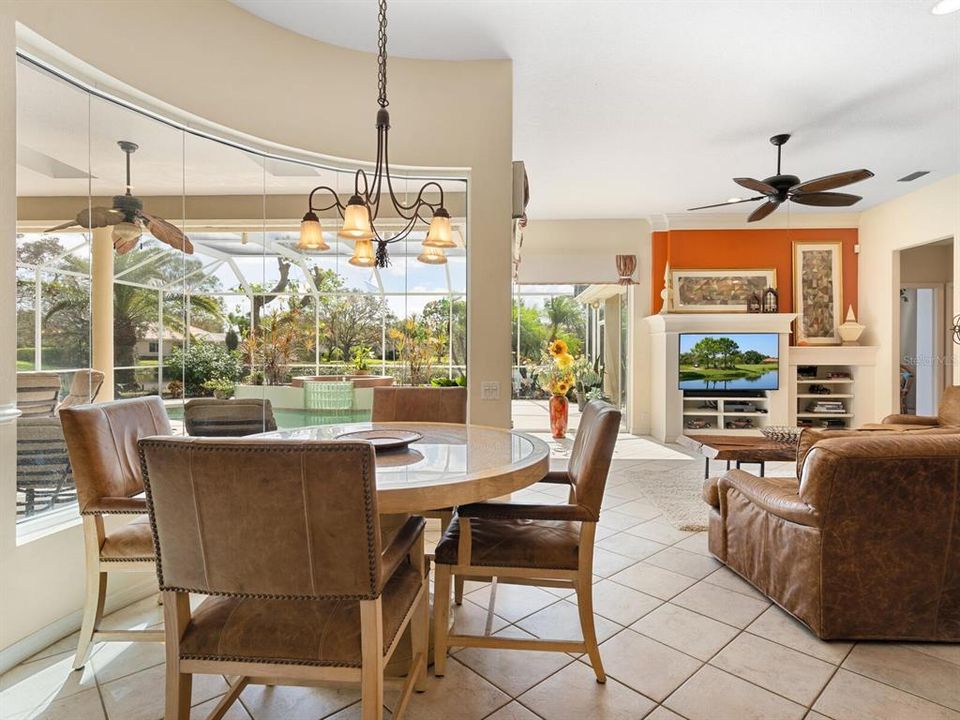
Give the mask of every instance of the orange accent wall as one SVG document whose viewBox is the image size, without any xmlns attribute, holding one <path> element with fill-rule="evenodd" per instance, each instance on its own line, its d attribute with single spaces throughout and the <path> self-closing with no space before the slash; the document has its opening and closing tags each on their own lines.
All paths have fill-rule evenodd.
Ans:
<svg viewBox="0 0 960 720">
<path fill-rule="evenodd" d="M 669 261 L 671 269 L 776 269 L 779 307 L 782 312 L 793 312 L 793 279 L 792 262 L 794 241 L 840 241 L 842 245 L 842 273 L 843 277 L 841 323 L 849 305 L 858 313 L 858 264 L 854 248 L 858 241 L 858 230 L 854 228 L 833 229 L 681 230 L 653 232 L 652 237 L 652 289 L 651 306 L 653 314 L 659 312 L 661 305 L 660 293 L 663 289 L 665 264 Z"/>
</svg>

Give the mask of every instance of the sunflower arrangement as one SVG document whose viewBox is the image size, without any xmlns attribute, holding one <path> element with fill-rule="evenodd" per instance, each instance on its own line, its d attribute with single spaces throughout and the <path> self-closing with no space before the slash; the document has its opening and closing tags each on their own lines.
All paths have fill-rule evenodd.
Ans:
<svg viewBox="0 0 960 720">
<path fill-rule="evenodd" d="M 540 367 L 539 377 L 540 387 L 554 396 L 565 396 L 575 385 L 575 376 L 573 369 L 575 361 L 573 356 L 569 354 L 566 342 L 558 338 L 548 343 L 547 351 L 544 357 L 544 364 Z"/>
</svg>

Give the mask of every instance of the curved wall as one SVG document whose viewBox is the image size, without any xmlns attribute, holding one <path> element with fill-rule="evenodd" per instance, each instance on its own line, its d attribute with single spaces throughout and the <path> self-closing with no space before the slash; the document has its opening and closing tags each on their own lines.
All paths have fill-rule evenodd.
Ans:
<svg viewBox="0 0 960 720">
<path fill-rule="evenodd" d="M 373 56 L 318 43 L 267 23 L 222 0 L 120 3 L 109 0 L 15 0 L 0 3 L 0 222 L 5 237 L 14 238 L 16 137 L 14 95 L 16 45 L 143 107 L 149 97 L 158 111 L 193 126 L 189 115 L 246 135 L 328 156 L 371 160 L 375 150 L 376 62 Z M 440 62 L 391 58 L 388 71 L 392 121 L 391 160 L 396 165 L 464 168 L 469 172 L 468 284 L 471 421 L 502 426 L 509 424 L 511 261 L 512 70 L 510 61 Z M 13 518 L 13 464 L 0 465 L 0 557 L 5 576 L 0 601 L 0 666 L 22 659 L 35 646 L 75 630 L 82 601 L 82 543 L 77 525 L 17 546 Z M 0 343 L 0 409 L 14 401 L 14 343 Z M 12 273 L 0 280 L 0 338 L 13 336 L 15 291 Z M 15 451 L 13 424 L 0 424 L 0 457 Z M 481 381 L 500 381 L 501 401 L 479 401 Z M 14 266 L 14 242 L 0 243 L 0 266 Z M 137 587 L 118 585 L 130 595 Z"/>
</svg>

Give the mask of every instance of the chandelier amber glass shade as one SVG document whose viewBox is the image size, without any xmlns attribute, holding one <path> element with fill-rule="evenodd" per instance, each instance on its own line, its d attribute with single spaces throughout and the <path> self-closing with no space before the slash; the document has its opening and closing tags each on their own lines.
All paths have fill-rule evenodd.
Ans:
<svg viewBox="0 0 960 720">
<path fill-rule="evenodd" d="M 375 236 L 371 224 L 369 209 L 358 196 L 353 196 L 344 210 L 343 217 L 343 225 L 338 234 L 342 238 L 355 241 L 362 240 L 372 240 Z"/>
<path fill-rule="evenodd" d="M 426 238 L 423 243 L 424 247 L 443 248 L 452 248 L 456 246 L 453 240 L 453 235 L 450 217 L 445 209 L 439 208 L 434 214 L 429 227 Z"/>
<path fill-rule="evenodd" d="M 442 248 L 431 246 L 429 246 L 424 242 L 421 253 L 418 255 L 417 260 L 425 264 L 438 265 L 446 264 L 447 259 Z"/>
<path fill-rule="evenodd" d="M 316 214 L 312 212 L 308 212 L 304 217 L 301 223 L 299 240 L 296 249 L 302 251 L 325 251 L 330 249 L 329 245 L 324 240 L 322 231 L 322 227 Z"/>
<path fill-rule="evenodd" d="M 374 267 L 376 264 L 376 257 L 371 239 L 358 239 L 355 243 L 353 256 L 348 261 L 350 264 L 358 267 Z"/>
</svg>

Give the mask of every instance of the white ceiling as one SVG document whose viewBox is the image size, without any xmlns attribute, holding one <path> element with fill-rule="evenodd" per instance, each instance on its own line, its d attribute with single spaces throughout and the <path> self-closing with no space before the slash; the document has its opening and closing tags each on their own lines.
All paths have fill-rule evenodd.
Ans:
<svg viewBox="0 0 960 720">
<path fill-rule="evenodd" d="M 935 0 L 700 0 L 584 1 L 488 0 L 482 1 L 390 0 L 388 35 L 391 55 L 443 59 L 512 58 L 514 65 L 514 157 L 526 161 L 531 183 L 530 215 L 535 218 L 637 217 L 681 212 L 688 207 L 749 195 L 731 182 L 733 176 L 767 177 L 775 172 L 775 151 L 766 139 L 779 131 L 795 133 L 785 150 L 784 170 L 806 179 L 864 166 L 877 176 L 849 189 L 865 198 L 849 212 L 855 212 L 960 171 L 960 13 L 936 17 L 929 11 Z M 235 4 L 281 26 L 324 41 L 364 51 L 376 51 L 376 3 L 372 0 L 232 0 Z M 920 168 L 932 173 L 911 184 L 896 183 L 897 178 Z M 721 210 L 745 215 L 752 204 Z M 395 132 L 403 132 L 403 117 L 394 117 Z M 793 205 L 793 212 L 817 211 Z"/>
</svg>

